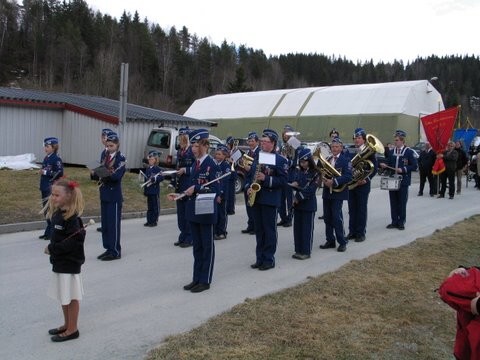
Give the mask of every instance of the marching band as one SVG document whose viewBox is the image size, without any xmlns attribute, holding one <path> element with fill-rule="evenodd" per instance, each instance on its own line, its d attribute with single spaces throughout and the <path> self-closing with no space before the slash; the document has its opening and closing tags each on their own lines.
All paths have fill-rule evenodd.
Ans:
<svg viewBox="0 0 480 360">
<path fill-rule="evenodd" d="M 299 260 L 309 259 L 312 252 L 315 214 L 317 210 L 317 189 L 322 188 L 323 219 L 325 226 L 325 241 L 319 249 L 335 249 L 339 252 L 345 252 L 349 241 L 362 242 L 366 240 L 368 198 L 371 181 L 380 166 L 382 170 L 381 188 L 390 192 L 391 222 L 386 228 L 405 229 L 406 209 L 411 172 L 418 166 L 412 150 L 405 146 L 406 132 L 398 129 L 394 135 L 395 147 L 385 154 L 385 159 L 381 164 L 377 163 L 377 154 L 383 154 L 385 149 L 379 139 L 360 128 L 355 129 L 352 137 L 357 151 L 354 157 L 346 148 L 338 131 L 334 129 L 330 132 L 330 143 L 320 142 L 313 151 L 301 143 L 292 127 L 286 124 L 280 137 L 274 129 L 264 129 L 260 136 L 255 131 L 247 134 L 248 151 L 239 150 L 237 141 L 231 136 L 215 150 L 214 157 L 209 154 L 208 130 L 183 128 L 179 130 L 177 161 L 169 187 L 174 190 L 166 197 L 176 203 L 179 235 L 174 245 L 181 247 L 193 247 L 194 260 L 192 281 L 183 288 L 194 293 L 208 290 L 212 281 L 215 253 L 214 240 L 227 239 L 228 215 L 235 215 L 235 179 L 240 171 L 245 179 L 244 196 L 247 215 L 247 226 L 241 233 L 255 235 L 256 242 L 255 259 L 250 268 L 264 271 L 274 268 L 278 234 L 276 226 L 293 227 L 294 251 L 292 258 Z M 125 171 L 125 158 L 118 150 L 119 137 L 112 131 L 106 135 L 106 150 L 102 152 L 101 163 L 107 170 L 107 176 L 92 172 L 92 179 L 100 180 L 100 196 L 102 204 L 102 235 L 105 252 L 97 258 L 104 260 L 121 259 L 120 234 L 121 204 L 122 200 L 120 181 Z M 143 176 L 141 186 L 148 199 L 147 227 L 157 226 L 159 184 L 164 178 L 164 173 L 157 165 L 158 153 L 150 152 L 149 165 Z M 342 209 L 344 201 L 348 201 L 349 221 L 346 236 Z"/>
</svg>

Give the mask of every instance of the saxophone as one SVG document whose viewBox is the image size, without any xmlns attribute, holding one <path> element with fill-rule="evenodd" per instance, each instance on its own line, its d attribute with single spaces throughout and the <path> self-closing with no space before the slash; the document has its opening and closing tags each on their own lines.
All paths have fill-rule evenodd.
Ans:
<svg viewBox="0 0 480 360">
<path fill-rule="evenodd" d="M 251 191 L 249 195 L 248 196 L 248 200 L 247 202 L 249 207 L 251 207 L 254 205 L 257 192 L 260 191 L 261 187 L 259 183 L 255 180 L 260 171 L 261 167 L 261 164 L 257 163 L 256 166 L 255 173 L 253 179 L 253 181 L 249 188 Z"/>
</svg>

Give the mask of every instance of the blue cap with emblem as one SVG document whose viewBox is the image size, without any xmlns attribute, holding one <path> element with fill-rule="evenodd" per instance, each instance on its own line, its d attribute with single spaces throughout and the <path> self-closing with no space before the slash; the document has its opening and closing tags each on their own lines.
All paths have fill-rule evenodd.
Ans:
<svg viewBox="0 0 480 360">
<path fill-rule="evenodd" d="M 148 156 L 148 158 L 154 157 L 158 157 L 159 155 L 160 154 L 156 151 L 154 150 L 150 150 L 152 151 L 149 151 Z"/>
<path fill-rule="evenodd" d="M 337 136 L 337 137 L 332 138 L 331 141 L 332 144 L 342 144 L 343 146 L 343 142 L 340 137 Z"/>
<path fill-rule="evenodd" d="M 293 127 L 289 125 L 285 125 L 284 128 L 284 132 L 292 132 L 294 131 Z"/>
<path fill-rule="evenodd" d="M 188 126 L 184 128 L 180 128 L 179 131 L 179 135 L 188 135 L 191 130 L 191 128 L 190 130 Z"/>
<path fill-rule="evenodd" d="M 356 130 L 355 128 L 354 134 L 354 138 L 357 137 L 362 136 L 362 137 L 366 136 L 366 131 L 362 128 L 357 128 Z"/>
<path fill-rule="evenodd" d="M 257 141 L 258 141 L 258 136 L 256 132 L 249 132 L 247 136 L 247 139 L 253 139 Z"/>
<path fill-rule="evenodd" d="M 49 145 L 54 145 L 59 143 L 58 138 L 54 137 L 49 137 L 45 138 L 43 142 L 44 142 L 44 146 Z"/>
<path fill-rule="evenodd" d="M 197 129 L 190 131 L 188 134 L 190 143 L 194 143 L 202 139 L 207 139 L 209 138 L 209 134 L 208 130 L 204 129 Z"/>
<path fill-rule="evenodd" d="M 399 137 L 406 137 L 407 135 L 407 133 L 405 131 L 401 130 L 396 130 L 394 136 Z"/>
<path fill-rule="evenodd" d="M 271 141 L 275 141 L 275 143 L 278 139 L 278 135 L 276 131 L 272 129 L 265 129 L 264 128 L 262 137 L 268 137 Z"/>
<path fill-rule="evenodd" d="M 108 128 L 104 128 L 103 130 L 102 128 L 101 134 L 102 132 L 102 136 L 106 136 L 110 133 L 114 131 Z"/>
<path fill-rule="evenodd" d="M 227 137 L 225 142 L 230 145 L 234 143 L 234 138 L 231 136 L 229 136 Z"/>
<path fill-rule="evenodd" d="M 219 144 L 216 149 L 217 151 L 221 151 L 225 153 L 228 153 L 229 152 L 228 148 L 224 145 L 223 144 Z"/>
<path fill-rule="evenodd" d="M 106 139 L 108 141 L 114 142 L 118 142 L 119 141 L 119 137 L 117 133 L 112 131 L 111 132 L 107 134 Z"/>
<path fill-rule="evenodd" d="M 307 161 L 312 157 L 312 153 L 310 149 L 306 148 L 304 148 L 299 151 L 298 156 L 299 160 L 303 160 Z"/>
</svg>

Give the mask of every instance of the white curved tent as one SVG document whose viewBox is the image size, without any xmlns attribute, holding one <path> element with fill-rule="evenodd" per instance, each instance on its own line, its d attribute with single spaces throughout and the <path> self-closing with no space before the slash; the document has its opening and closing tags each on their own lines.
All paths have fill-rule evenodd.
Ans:
<svg viewBox="0 0 480 360">
<path fill-rule="evenodd" d="M 218 126 L 214 131 L 217 136 L 224 137 L 228 136 L 243 137 L 251 130 L 260 132 L 268 127 L 281 132 L 285 124 L 289 124 L 302 134 L 298 137 L 302 140 L 310 141 L 328 138 L 328 134 L 333 127 L 339 130 L 342 137 L 348 142 L 355 128 L 362 127 L 386 142 L 390 141 L 394 131 L 399 128 L 407 131 L 409 144 L 415 144 L 420 138 L 420 116 L 433 113 L 444 109 L 440 94 L 427 80 L 385 83 L 276 90 L 218 95 L 196 100 L 184 115 L 189 117 L 217 122 Z"/>
</svg>

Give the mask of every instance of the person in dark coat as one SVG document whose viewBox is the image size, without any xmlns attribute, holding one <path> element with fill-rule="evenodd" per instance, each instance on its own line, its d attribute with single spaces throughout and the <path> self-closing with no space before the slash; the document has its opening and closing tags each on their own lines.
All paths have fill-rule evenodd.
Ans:
<svg viewBox="0 0 480 360">
<path fill-rule="evenodd" d="M 252 208 L 255 227 L 256 245 L 256 261 L 250 267 L 254 269 L 258 269 L 262 271 L 271 269 L 275 267 L 275 256 L 278 238 L 276 221 L 278 212 L 280 206 L 282 189 L 285 185 L 287 181 L 288 162 L 285 158 L 275 152 L 277 145 L 278 135 L 273 129 L 264 129 L 261 141 L 261 147 L 262 151 L 256 156 L 248 173 L 246 178 L 247 200 L 247 206 Z M 265 156 L 265 162 L 259 155 Z"/>
<path fill-rule="evenodd" d="M 343 143 L 341 139 L 337 137 L 332 139 L 331 144 L 332 155 L 326 159 L 330 164 L 334 168 L 338 171 L 339 175 L 334 177 L 324 176 L 323 181 L 323 195 L 322 193 L 326 241 L 320 248 L 323 249 L 336 248 L 336 241 L 339 245 L 336 251 L 341 252 L 346 251 L 348 242 L 345 236 L 342 207 L 343 201 L 348 200 L 349 192 L 348 187 L 344 186 L 343 191 L 335 191 L 350 182 L 352 178 L 352 166 L 349 157 L 343 151 Z"/>
<path fill-rule="evenodd" d="M 468 164 L 468 158 L 467 154 L 463 148 L 463 141 L 459 140 L 455 142 L 455 149 L 458 153 L 458 156 L 456 170 L 456 193 L 457 195 L 461 194 L 462 182 L 462 178 L 464 174 L 466 171 Z"/>
<path fill-rule="evenodd" d="M 145 181 L 146 183 L 143 188 L 144 190 L 144 194 L 147 198 L 147 207 L 146 222 L 143 226 L 152 227 L 156 227 L 160 211 L 160 204 L 159 199 L 160 189 L 159 185 L 164 179 L 161 172 L 161 169 L 158 165 L 158 161 L 159 159 L 157 151 L 150 151 L 148 155 L 148 165 L 149 165 L 145 171 Z"/>
<path fill-rule="evenodd" d="M 316 169 L 312 156 L 311 149 L 305 148 L 298 153 L 299 167 L 295 171 L 293 177 L 293 182 L 288 185 L 294 189 L 293 202 L 293 222 L 294 248 L 295 252 L 292 257 L 299 260 L 310 259 L 313 244 L 314 222 L 317 205 L 316 191 L 320 180 L 319 172 Z"/>
<path fill-rule="evenodd" d="M 348 204 L 349 218 L 349 233 L 347 236 L 347 240 L 353 240 L 356 242 L 363 242 L 366 238 L 367 217 L 368 207 L 368 200 L 371 188 L 371 180 L 376 175 L 378 166 L 375 153 L 372 153 L 366 160 L 370 161 L 373 167 L 372 172 L 363 179 L 356 182 L 355 187 L 349 190 Z M 363 128 L 357 128 L 354 132 L 354 141 L 359 153 L 364 152 L 367 146 L 366 144 L 367 134 Z"/>
<path fill-rule="evenodd" d="M 217 207 L 216 203 L 218 194 L 218 182 L 214 180 L 218 171 L 218 166 L 208 153 L 209 143 L 209 132 L 205 129 L 196 129 L 189 132 L 189 139 L 192 146 L 192 151 L 196 160 L 189 172 L 190 174 L 189 179 L 190 185 L 184 192 L 186 199 L 186 218 L 190 225 L 193 247 L 193 256 L 194 258 L 192 282 L 184 286 L 184 290 L 190 291 L 194 293 L 202 292 L 209 289 L 212 280 L 215 256 L 214 233 L 214 227 L 217 221 Z M 174 194 L 169 194 L 169 200 L 175 200 L 176 199 Z"/>
<path fill-rule="evenodd" d="M 442 158 L 444 162 L 445 166 L 445 170 L 440 175 L 440 180 L 441 186 L 438 198 L 444 198 L 447 186 L 447 179 L 448 181 L 449 199 L 453 199 L 455 192 L 455 178 L 457 166 L 458 153 L 455 149 L 455 145 L 453 141 L 449 141 L 447 145 L 447 149 L 442 153 L 437 155 L 437 157 Z"/>
<path fill-rule="evenodd" d="M 59 144 L 58 138 L 54 137 L 48 137 L 44 139 L 44 150 L 46 154 L 42 164 L 42 168 L 39 170 L 40 178 L 40 186 L 39 186 L 41 193 L 42 207 L 46 206 L 49 197 L 51 193 L 51 189 L 53 182 L 63 176 L 63 164 L 61 158 L 58 156 Z M 43 235 L 39 236 L 40 239 L 49 240 L 51 237 L 52 227 L 50 219 L 46 218 L 47 225 Z"/>
<path fill-rule="evenodd" d="M 405 145 L 406 132 L 402 130 L 396 130 L 394 137 L 394 147 L 390 152 L 386 163 L 381 163 L 379 167 L 387 168 L 397 176 L 401 176 L 400 185 L 399 189 L 389 191 L 390 208 L 391 216 L 391 223 L 385 227 L 388 229 L 395 229 L 404 230 L 405 228 L 406 216 L 406 209 L 408 198 L 408 190 L 411 183 L 411 172 L 416 170 L 418 165 L 413 150 Z"/>
<path fill-rule="evenodd" d="M 84 208 L 84 203 L 82 194 L 77 183 L 66 179 L 61 179 L 52 186 L 52 193 L 47 204 L 47 217 L 51 220 L 53 227 L 50 244 L 44 249 L 44 253 L 49 255 L 53 273 L 51 282 L 47 294 L 61 303 L 62 311 L 64 318 L 64 324 L 48 331 L 53 342 L 62 342 L 75 339 L 80 335 L 78 329 L 79 302 L 83 296 L 83 287 L 81 275 L 81 267 L 85 260 L 84 246 L 85 232 L 83 223 L 80 217 Z"/>
<path fill-rule="evenodd" d="M 255 235 L 254 222 L 253 209 L 247 205 L 248 199 L 247 190 L 248 192 L 248 188 L 245 184 L 244 192 L 244 196 L 247 216 L 247 227 L 240 232 L 246 234 Z M 258 153 L 260 152 L 259 141 L 258 136 L 256 132 L 249 132 L 247 138 L 247 143 L 249 147 L 247 154 L 250 157 L 254 159 L 258 157 Z M 247 174 L 250 170 L 252 166 L 244 165 L 244 170 Z M 241 158 L 240 162 L 243 160 Z"/>
<path fill-rule="evenodd" d="M 187 189 L 190 185 L 190 171 L 195 160 L 189 141 L 189 134 L 191 130 L 187 127 L 179 129 L 179 148 L 177 152 L 177 159 L 176 166 L 177 172 L 174 178 L 172 179 L 174 188 L 176 193 L 181 193 Z M 177 241 L 173 244 L 182 248 L 187 248 L 192 246 L 192 241 L 190 227 L 189 223 L 186 218 L 186 204 L 187 198 L 176 200 L 177 222 L 178 228 L 180 232 Z"/>
<path fill-rule="evenodd" d="M 429 193 L 432 198 L 437 192 L 437 185 L 434 180 L 434 177 L 432 173 L 432 169 L 435 162 L 436 157 L 435 153 L 431 147 L 430 143 L 426 142 L 424 149 L 420 152 L 418 160 L 418 166 L 420 178 L 420 182 L 418 196 L 423 196 L 424 188 L 426 182 L 428 179 L 429 189 Z"/>
<path fill-rule="evenodd" d="M 106 171 L 103 174 L 99 173 L 93 173 L 92 178 L 99 181 L 99 186 L 101 205 L 101 209 L 102 225 L 101 229 L 102 235 L 102 241 L 105 251 L 97 257 L 99 260 L 108 261 L 121 259 L 121 246 L 120 241 L 123 198 L 121 182 L 125 172 L 126 158 L 119 150 L 120 143 L 118 135 L 114 132 L 110 132 L 107 136 L 106 145 L 108 152 L 103 161 L 103 166 Z"/>
</svg>

